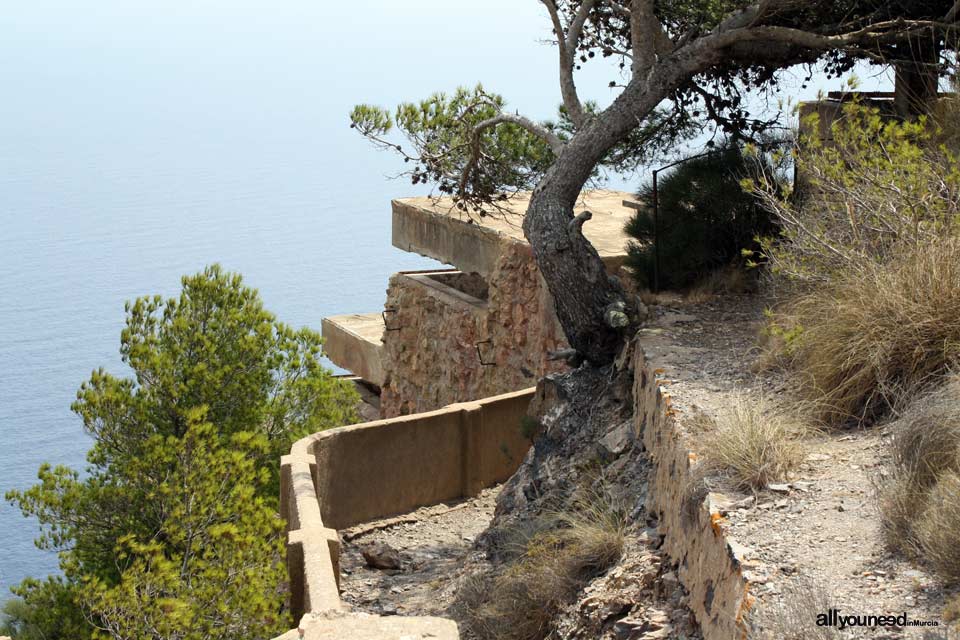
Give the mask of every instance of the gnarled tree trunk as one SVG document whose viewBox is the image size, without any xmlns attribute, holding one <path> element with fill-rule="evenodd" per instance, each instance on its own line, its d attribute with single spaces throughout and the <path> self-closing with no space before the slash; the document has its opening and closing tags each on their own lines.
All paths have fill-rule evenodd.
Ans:
<svg viewBox="0 0 960 640">
<path fill-rule="evenodd" d="M 633 301 L 625 299 L 624 292 L 617 279 L 609 277 L 597 251 L 580 231 L 580 225 L 574 221 L 574 205 L 589 177 L 604 156 L 689 75 L 712 64 L 714 52 L 684 52 L 659 62 L 656 69 L 643 79 L 635 78 L 611 106 L 585 123 L 583 127 L 565 146 L 553 165 L 535 189 L 527 209 L 523 228 L 541 272 L 554 299 L 556 314 L 569 342 L 581 356 L 594 365 L 602 365 L 612 361 L 623 343 L 624 333 L 634 325 L 615 327 L 608 322 L 607 312 L 612 304 L 623 301 L 628 311 L 634 307 Z"/>
</svg>

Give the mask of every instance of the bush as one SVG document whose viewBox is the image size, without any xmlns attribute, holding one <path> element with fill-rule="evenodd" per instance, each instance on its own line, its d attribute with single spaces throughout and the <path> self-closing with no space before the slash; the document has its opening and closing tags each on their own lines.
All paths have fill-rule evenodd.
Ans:
<svg viewBox="0 0 960 640">
<path fill-rule="evenodd" d="M 824 582 L 810 578 L 801 578 L 782 585 L 782 592 L 775 602 L 764 609 L 762 617 L 748 616 L 746 623 L 746 640 L 838 640 L 842 637 L 836 627 L 816 625 L 817 613 L 827 612 L 836 605 L 834 597 Z"/>
<path fill-rule="evenodd" d="M 945 580 L 952 582 L 960 581 L 960 548 L 957 543 L 960 538 L 960 473 L 950 471 L 941 475 L 928 497 L 927 506 L 916 525 L 916 531 L 923 559 Z"/>
<path fill-rule="evenodd" d="M 960 580 L 960 550 L 955 543 L 960 537 L 960 378 L 953 377 L 941 389 L 915 400 L 894 425 L 895 433 L 878 493 L 883 533 L 888 546 L 922 558 L 947 579 Z"/>
<path fill-rule="evenodd" d="M 786 306 L 775 321 L 781 334 L 787 337 L 784 343 L 786 361 L 800 376 L 801 392 L 813 405 L 816 418 L 827 424 L 869 423 L 887 413 L 900 398 L 912 395 L 925 383 L 948 370 L 960 354 L 960 239 L 949 238 L 927 244 L 922 250 L 908 252 L 886 264 L 874 264 L 838 277 L 816 291 L 802 295 Z"/>
<path fill-rule="evenodd" d="M 820 138 L 821 126 L 816 113 L 804 120 L 804 130 L 817 133 L 800 136 L 793 153 L 804 197 L 798 197 L 760 165 L 756 180 L 745 182 L 745 186 L 760 198 L 782 227 L 781 235 L 764 239 L 762 256 L 769 259 L 773 272 L 802 283 L 830 283 L 855 271 L 861 271 L 890 262 L 907 251 L 921 251 L 929 242 L 956 232 L 960 214 L 960 167 L 957 155 L 941 142 L 948 133 L 924 120 L 900 121 L 881 115 L 880 110 L 852 100 L 843 107 L 842 116 L 831 124 L 829 140 Z"/>
<path fill-rule="evenodd" d="M 758 248 L 754 238 L 774 233 L 776 226 L 770 213 L 757 200 L 742 189 L 739 183 L 753 170 L 738 146 L 730 144 L 714 155 L 691 160 L 679 166 L 659 181 L 659 247 L 660 259 L 659 282 L 661 288 L 676 289 L 689 287 L 718 269 L 733 264 L 743 268 L 742 250 Z M 652 202 L 652 186 L 646 186 L 637 196 L 646 207 L 636 213 L 626 226 L 625 231 L 634 240 L 628 244 L 627 264 L 633 272 L 641 288 L 650 288 L 653 283 L 655 256 L 653 243 L 658 231 L 654 226 Z"/>
<path fill-rule="evenodd" d="M 803 459 L 803 447 L 801 441 L 804 429 L 784 414 L 775 410 L 762 400 L 752 401 L 740 396 L 727 411 L 721 412 L 717 418 L 710 418 L 701 414 L 700 426 L 704 429 L 702 453 L 705 473 L 719 473 L 738 489 L 751 490 L 761 490 L 771 483 L 786 479 L 789 473 L 795 469 Z"/>
</svg>

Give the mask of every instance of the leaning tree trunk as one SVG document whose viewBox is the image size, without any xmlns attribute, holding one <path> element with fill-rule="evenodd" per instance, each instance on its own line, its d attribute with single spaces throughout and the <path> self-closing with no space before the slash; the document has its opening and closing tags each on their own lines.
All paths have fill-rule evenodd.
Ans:
<svg viewBox="0 0 960 640">
<path fill-rule="evenodd" d="M 573 209 L 580 192 L 600 161 L 646 117 L 684 82 L 720 60 L 719 49 L 708 39 L 700 39 L 659 60 L 641 76 L 635 75 L 625 89 L 607 109 L 591 118 L 569 141 L 534 191 L 523 224 L 524 232 L 533 249 L 535 259 L 553 298 L 558 319 L 570 345 L 584 358 L 596 366 L 612 362 L 623 343 L 624 334 L 634 325 L 617 322 L 617 314 L 610 315 L 611 309 L 624 309 L 631 320 L 635 319 L 633 301 L 627 300 L 617 278 L 608 277 L 598 253 L 580 231 L 585 219 L 575 219 Z"/>
<path fill-rule="evenodd" d="M 624 324 L 622 310 L 632 319 L 634 304 L 626 299 L 618 280 L 608 276 L 598 252 L 582 233 L 582 226 L 590 217 L 574 218 L 574 206 L 584 185 L 597 165 L 615 144 L 637 125 L 637 114 L 650 113 L 670 88 L 662 85 L 660 90 L 652 92 L 629 87 L 609 108 L 589 121 L 569 142 L 534 191 L 524 219 L 524 233 L 532 247 L 537 264 L 553 297 L 557 316 L 571 347 L 592 364 L 601 365 L 611 362 L 622 345 L 624 332 L 632 324 Z"/>
</svg>

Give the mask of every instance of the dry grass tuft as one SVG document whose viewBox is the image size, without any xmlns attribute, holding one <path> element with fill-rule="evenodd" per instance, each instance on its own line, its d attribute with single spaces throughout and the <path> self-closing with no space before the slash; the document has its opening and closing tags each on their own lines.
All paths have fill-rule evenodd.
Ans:
<svg viewBox="0 0 960 640">
<path fill-rule="evenodd" d="M 688 290 L 685 295 L 685 300 L 693 304 L 698 304 L 709 301 L 721 294 L 740 295 L 752 292 L 756 289 L 757 279 L 755 274 L 747 272 L 743 267 L 735 266 L 729 266 L 712 272 Z"/>
<path fill-rule="evenodd" d="M 960 378 L 954 376 L 940 389 L 916 400 L 894 425 L 895 432 L 885 470 L 878 489 L 879 505 L 884 536 L 888 546 L 921 558 L 948 580 L 960 580 L 960 547 L 956 542 L 960 537 Z"/>
<path fill-rule="evenodd" d="M 946 623 L 960 629 L 960 595 L 955 595 L 947 601 L 943 611 L 943 618 Z"/>
<path fill-rule="evenodd" d="M 913 394 L 932 378 L 944 373 L 960 357 L 960 239 L 951 238 L 913 250 L 884 266 L 867 266 L 796 300 L 779 320 L 780 332 L 789 337 L 784 348 L 792 368 L 800 373 L 805 397 L 816 407 L 815 416 L 825 424 L 868 423 L 896 408 L 896 400 Z"/>
<path fill-rule="evenodd" d="M 779 599 L 765 610 L 762 619 L 751 618 L 747 622 L 746 640 L 836 640 L 841 637 L 840 633 L 835 627 L 819 626 L 815 623 L 817 614 L 826 612 L 835 605 L 827 588 L 819 582 L 808 578 L 803 578 L 785 584 Z"/>
<path fill-rule="evenodd" d="M 926 507 L 927 497 L 943 473 L 960 469 L 960 383 L 954 378 L 941 389 L 915 401 L 894 425 L 894 435 L 879 488 L 880 510 L 885 537 L 890 547 L 913 552 L 918 547 L 913 528 Z"/>
<path fill-rule="evenodd" d="M 663 291 L 655 293 L 648 289 L 641 289 L 637 294 L 641 301 L 649 307 L 658 306 L 670 306 L 682 304 L 683 300 L 681 295 L 675 292 L 669 291 Z"/>
<path fill-rule="evenodd" d="M 800 464 L 804 456 L 803 438 L 807 431 L 803 426 L 783 412 L 774 409 L 764 399 L 752 400 L 741 396 L 736 399 L 732 406 L 713 420 L 715 427 L 704 434 L 702 454 L 706 471 L 724 476 L 738 489 L 761 490 L 772 482 L 783 480 Z"/>
<path fill-rule="evenodd" d="M 923 559 L 946 581 L 953 583 L 960 580 L 960 524 L 960 474 L 954 471 L 943 473 L 928 496 L 926 507 L 915 526 L 916 534 Z"/>
<path fill-rule="evenodd" d="M 623 510 L 606 496 L 595 494 L 577 500 L 572 509 L 553 513 L 536 527 L 524 527 L 519 535 L 507 538 L 522 542 L 523 547 L 514 559 L 501 570 L 471 577 L 460 585 L 455 606 L 467 632 L 480 640 L 540 640 L 548 635 L 550 622 L 558 611 L 590 580 L 614 564 L 622 556 L 626 523 Z"/>
</svg>

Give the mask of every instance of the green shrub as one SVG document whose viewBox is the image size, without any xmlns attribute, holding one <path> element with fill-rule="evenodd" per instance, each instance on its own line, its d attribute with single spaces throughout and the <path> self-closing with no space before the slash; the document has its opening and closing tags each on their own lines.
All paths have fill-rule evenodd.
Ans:
<svg viewBox="0 0 960 640">
<path fill-rule="evenodd" d="M 802 183 L 803 197 L 799 198 L 766 171 L 758 171 L 755 177 L 743 185 L 758 197 L 780 223 L 781 235 L 764 238 L 762 256 L 769 260 L 773 272 L 796 282 L 814 284 L 830 282 L 896 259 L 905 253 L 921 251 L 928 243 L 957 232 L 960 219 L 960 158 L 945 145 L 952 134 L 922 118 L 916 121 L 902 121 L 883 116 L 878 108 L 865 106 L 854 100 L 844 105 L 841 116 L 831 123 L 828 139 L 821 138 L 822 128 L 816 113 L 804 119 L 804 130 L 818 133 L 801 135 L 793 152 L 798 176 Z M 953 100 L 943 104 L 944 110 L 952 109 Z"/>
<path fill-rule="evenodd" d="M 634 273 L 641 288 L 652 287 L 655 262 L 654 241 L 659 231 L 659 283 L 661 288 L 678 289 L 689 287 L 718 269 L 733 264 L 744 267 L 743 250 L 757 249 L 756 237 L 772 235 L 776 229 L 771 213 L 741 187 L 741 182 L 756 169 L 737 145 L 730 144 L 714 154 L 683 163 L 659 180 L 659 230 L 654 226 L 652 185 L 644 187 L 637 196 L 645 206 L 635 214 L 625 227 L 625 231 L 633 240 L 629 243 L 627 263 Z"/>
</svg>

